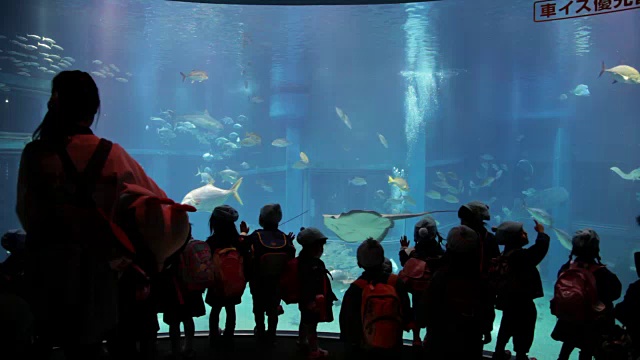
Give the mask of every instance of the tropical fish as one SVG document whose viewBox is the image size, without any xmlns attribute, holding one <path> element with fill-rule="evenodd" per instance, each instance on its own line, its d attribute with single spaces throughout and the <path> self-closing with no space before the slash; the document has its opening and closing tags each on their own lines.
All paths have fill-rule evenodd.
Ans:
<svg viewBox="0 0 640 360">
<path fill-rule="evenodd" d="M 388 148 L 388 144 L 387 140 L 382 134 L 378 133 L 377 135 L 378 135 L 379 140 L 384 147 L 387 148 Z"/>
<path fill-rule="evenodd" d="M 217 132 L 223 130 L 224 125 L 209 115 L 209 113 L 206 109 L 203 114 L 189 115 L 184 115 L 179 117 L 179 120 L 189 122 L 193 124 L 197 127 L 206 130 Z"/>
<path fill-rule="evenodd" d="M 365 179 L 361 177 L 354 177 L 347 182 L 355 186 L 360 186 L 367 185 L 366 179 Z"/>
<path fill-rule="evenodd" d="M 225 182 L 234 183 L 239 177 L 239 173 L 233 170 L 232 170 L 227 167 L 228 168 L 224 170 L 219 172 L 219 174 L 222 178 L 223 179 L 223 183 Z"/>
<path fill-rule="evenodd" d="M 587 85 L 581 84 L 577 86 L 570 92 L 576 96 L 582 97 L 583 96 L 590 96 L 590 93 Z"/>
<path fill-rule="evenodd" d="M 286 147 L 292 144 L 285 138 L 278 138 L 280 139 L 275 139 L 272 143 L 273 146 L 278 147 Z"/>
<path fill-rule="evenodd" d="M 335 107 L 336 112 L 338 116 L 345 124 L 349 129 L 352 129 L 352 125 L 349 118 L 347 114 L 345 114 L 343 110 L 338 107 Z"/>
<path fill-rule="evenodd" d="M 388 176 L 388 183 L 394 185 L 400 189 L 404 191 L 408 191 L 409 190 L 409 186 L 406 180 L 400 177 L 397 177 L 393 178 L 390 176 Z"/>
<path fill-rule="evenodd" d="M 451 204 L 459 203 L 459 199 L 455 196 L 450 194 L 448 194 L 443 197 L 442 196 L 442 200 L 448 203 L 453 203 Z"/>
<path fill-rule="evenodd" d="M 628 173 L 624 173 L 622 170 L 617 167 L 611 167 L 610 170 L 611 170 L 620 176 L 622 179 L 634 181 L 640 180 L 640 168 L 637 168 Z"/>
<path fill-rule="evenodd" d="M 309 162 L 309 159 L 307 155 L 305 154 L 307 153 L 301 152 L 300 153 L 300 161 L 301 161 L 306 164 L 310 163 Z"/>
<path fill-rule="evenodd" d="M 198 171 L 196 175 L 194 176 L 200 176 L 201 178 L 201 182 L 203 183 L 212 184 L 212 186 L 215 182 L 215 181 L 211 175 L 211 174 L 205 171 L 200 170 L 200 168 L 198 168 Z"/>
<path fill-rule="evenodd" d="M 562 230 L 552 227 L 552 229 L 556 235 L 557 239 L 564 248 L 570 251 L 571 251 L 573 247 L 572 242 L 572 238 L 569 234 Z"/>
<path fill-rule="evenodd" d="M 551 215 L 546 212 L 545 210 L 537 208 L 533 208 L 527 207 L 525 205 L 525 208 L 530 215 L 536 220 L 541 223 L 545 225 L 551 226 L 553 221 Z"/>
<path fill-rule="evenodd" d="M 426 191 L 425 196 L 426 196 L 432 199 L 439 200 L 437 199 L 441 199 L 442 196 L 441 195 L 438 191 L 434 190 L 431 190 L 427 192 Z"/>
<path fill-rule="evenodd" d="M 614 80 L 613 81 L 614 85 L 617 82 L 621 82 L 629 84 L 640 84 L 640 73 L 634 68 L 630 66 L 626 65 L 621 65 L 614 67 L 610 69 L 606 69 L 605 63 L 603 61 L 601 71 L 599 77 L 606 72 L 611 74 Z"/>
<path fill-rule="evenodd" d="M 199 188 L 190 191 L 184 198 L 181 203 L 193 206 L 200 212 L 212 212 L 215 207 L 220 206 L 226 203 L 229 196 L 233 195 L 238 202 L 242 205 L 244 205 L 239 195 L 238 190 L 242 182 L 243 178 L 239 178 L 235 184 L 230 189 L 226 190 L 215 187 L 214 185 L 209 183 Z"/>
<path fill-rule="evenodd" d="M 205 71 L 193 70 L 187 74 L 182 73 L 184 72 L 179 72 L 182 77 L 183 82 L 187 79 L 188 79 L 193 83 L 196 81 L 200 82 L 204 81 L 208 79 L 208 75 Z"/>
</svg>

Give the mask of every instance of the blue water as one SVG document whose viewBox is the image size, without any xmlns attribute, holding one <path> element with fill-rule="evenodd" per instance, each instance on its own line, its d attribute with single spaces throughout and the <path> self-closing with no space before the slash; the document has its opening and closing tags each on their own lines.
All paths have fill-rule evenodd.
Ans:
<svg viewBox="0 0 640 360">
<path fill-rule="evenodd" d="M 354 253 L 356 244 L 346 244 L 324 226 L 322 214 L 337 214 L 354 209 L 367 209 L 385 213 L 455 210 L 463 203 L 475 199 L 490 203 L 493 225 L 505 219 L 523 220 L 531 234 L 533 225 L 519 198 L 552 214 L 554 226 L 570 233 L 582 227 L 592 227 L 601 235 L 602 258 L 621 279 L 625 288 L 636 277 L 630 253 L 637 248 L 638 230 L 634 221 L 640 206 L 640 183 L 622 179 L 609 168 L 615 166 L 627 173 L 640 166 L 637 99 L 640 95 L 640 85 L 612 84 L 608 73 L 598 78 L 602 60 L 609 68 L 621 63 L 640 68 L 640 18 L 637 10 L 547 23 L 532 22 L 532 1 L 486 2 L 448 0 L 434 3 L 377 6 L 309 7 L 224 6 L 142 0 L 66 1 L 26 1 L 2 5 L 6 20 L 0 24 L 0 69 L 0 132 L 31 133 L 43 116 L 53 74 L 37 69 L 61 64 L 58 58 L 49 63 L 41 53 L 74 58 L 69 67 L 94 72 L 103 100 L 96 132 L 124 145 L 173 199 L 181 200 L 188 191 L 203 185 L 196 171 L 209 166 L 217 187 L 229 189 L 218 173 L 228 167 L 244 178 L 240 191 L 244 206 L 231 197 L 228 201 L 255 230 L 260 206 L 274 201 L 283 204 L 285 220 L 309 211 L 283 227 L 285 231 L 296 231 L 302 226 L 318 226 L 331 237 L 324 260 L 328 267 L 358 276 Z M 555 322 L 547 309 L 556 271 L 569 255 L 549 228 L 553 241 L 549 255 L 540 266 L 547 297 L 538 300 L 538 328 L 531 355 L 541 359 L 555 359 L 560 345 L 548 337 Z M 19 227 L 14 213 L 15 185 L 19 149 L 9 150 L 9 141 L 2 140 L 2 228 Z M 174 124 L 177 116 L 200 114 L 207 110 L 214 119 L 232 118 L 222 131 L 209 134 L 201 128 L 161 131 L 155 116 Z M 24 50 L 10 41 L 29 33 L 54 39 L 65 50 Z M 397 261 L 398 239 L 403 234 L 411 235 L 415 220 L 398 221 L 383 241 L 388 256 Z M 245 293 L 238 322 L 239 329 L 253 329 L 250 295 Z M 196 238 L 206 239 L 209 213 L 192 215 Z M 386 182 L 395 169 L 409 182 L 410 192 L 403 194 Z M 297 330 L 297 309 L 291 306 L 282 319 L 280 329 Z M 262 144 L 244 148 L 229 133 L 235 131 L 241 140 L 255 132 Z M 183 81 L 179 72 L 206 71 L 209 79 L 199 82 Z M 443 234 L 458 221 L 453 213 L 436 216 Z M 305 170 L 293 168 L 302 151 L 310 158 Z M 590 96 L 577 96 L 571 91 L 581 84 L 588 85 Z M 283 148 L 270 145 L 276 138 L 285 138 L 292 144 Z M 351 129 L 336 115 L 337 106 L 349 117 Z M 337 323 L 320 325 L 322 331 L 339 331 Z M 365 178 L 366 185 L 356 186 L 348 182 L 355 177 Z M 196 320 L 199 331 L 208 328 L 205 316 Z M 23 58 L 8 51 L 35 55 L 36 59 Z M 434 191 L 457 198 L 436 199 Z M 220 159 L 204 160 L 205 152 Z M 388 148 L 381 143 L 378 134 L 384 135 Z M 161 113 L 174 110 L 174 119 Z M 537 196 L 545 188 L 551 196 Z M 39 45 L 31 38 L 23 44 Z M 338 293 L 346 287 L 335 283 Z"/>
</svg>

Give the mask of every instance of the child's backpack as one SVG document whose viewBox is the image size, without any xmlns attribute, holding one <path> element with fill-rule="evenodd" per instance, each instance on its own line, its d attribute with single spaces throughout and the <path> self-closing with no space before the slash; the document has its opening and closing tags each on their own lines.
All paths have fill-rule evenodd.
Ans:
<svg viewBox="0 0 640 360">
<path fill-rule="evenodd" d="M 299 302 L 301 289 L 301 283 L 298 270 L 298 258 L 295 258 L 288 261 L 284 272 L 280 280 L 281 294 L 282 300 L 287 304 L 295 304 Z"/>
<path fill-rule="evenodd" d="M 198 240 L 190 240 L 184 249 L 180 257 L 180 262 L 179 271 L 182 282 L 188 290 L 195 291 L 200 291 L 214 286 L 216 279 L 215 269 L 213 264 L 213 260 L 210 247 L 206 242 Z"/>
<path fill-rule="evenodd" d="M 222 249 L 216 250 L 213 257 L 214 268 L 216 269 L 218 280 L 218 284 L 215 288 L 218 295 L 223 298 L 227 299 L 241 297 L 245 291 L 246 285 L 246 281 L 244 273 L 243 257 L 237 249 L 233 247 Z"/>
<path fill-rule="evenodd" d="M 491 260 L 491 264 L 489 268 L 488 273 L 489 286 L 498 294 L 502 293 L 510 279 L 511 271 L 509 261 L 509 256 L 514 253 L 518 249 L 514 249 L 504 253 L 497 257 Z"/>
<path fill-rule="evenodd" d="M 363 340 L 365 348 L 372 349 L 392 349 L 401 345 L 402 334 L 403 330 L 402 321 L 402 308 L 400 299 L 395 288 L 398 277 L 395 275 L 390 275 L 387 283 L 374 283 L 368 282 L 362 279 L 357 280 L 353 283 L 362 289 L 362 297 L 361 314 L 363 329 Z"/>
<path fill-rule="evenodd" d="M 415 295 L 424 293 L 428 289 L 433 273 L 428 263 L 429 259 L 425 260 L 414 258 L 410 258 L 405 264 L 403 268 L 398 274 L 399 278 L 405 282 L 410 293 Z"/>
<path fill-rule="evenodd" d="M 551 313 L 562 320 L 575 321 L 593 320 L 601 314 L 605 307 L 598 299 L 596 281 L 593 272 L 603 267 L 602 265 L 593 265 L 583 264 L 576 262 L 571 262 L 569 268 L 560 274 L 554 286 L 554 297 L 550 300 Z"/>
<path fill-rule="evenodd" d="M 258 254 L 258 276 L 264 279 L 269 279 L 279 281 L 286 268 L 288 263 L 291 259 L 291 255 L 286 251 L 289 244 L 286 234 L 278 231 L 256 231 L 260 244 L 261 248 Z"/>
</svg>

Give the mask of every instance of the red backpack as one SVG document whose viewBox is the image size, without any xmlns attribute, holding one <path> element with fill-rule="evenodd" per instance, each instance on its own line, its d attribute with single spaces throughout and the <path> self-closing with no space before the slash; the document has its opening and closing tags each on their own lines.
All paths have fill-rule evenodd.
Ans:
<svg viewBox="0 0 640 360">
<path fill-rule="evenodd" d="M 284 272 L 280 280 L 281 294 L 282 300 L 287 304 L 295 304 L 299 302 L 301 289 L 301 284 L 298 269 L 298 258 L 295 258 L 288 261 Z"/>
<path fill-rule="evenodd" d="M 569 268 L 560 274 L 555 284 L 554 291 L 554 297 L 550 300 L 551 313 L 562 320 L 575 321 L 582 321 L 595 319 L 603 311 L 605 306 L 598 299 L 595 276 L 594 278 L 593 272 L 605 266 L 599 265 L 591 265 L 574 262 L 571 262 Z"/>
<path fill-rule="evenodd" d="M 387 283 L 373 283 L 360 279 L 356 280 L 353 284 L 361 288 L 362 292 L 361 314 L 363 330 L 363 337 L 364 347 L 370 349 L 393 349 L 401 345 L 403 328 L 402 321 L 402 308 L 401 301 L 398 295 L 395 287 L 398 279 L 397 275 L 390 275 Z"/>
<path fill-rule="evenodd" d="M 218 295 L 223 298 L 227 299 L 241 297 L 245 291 L 246 285 L 246 281 L 244 273 L 243 257 L 237 249 L 233 247 L 215 250 L 213 259 L 214 267 L 216 270 L 219 283 L 215 288 Z"/>
<path fill-rule="evenodd" d="M 399 278 L 407 284 L 408 291 L 412 294 L 422 294 L 428 289 L 433 273 L 429 266 L 428 261 L 416 258 L 410 258 L 405 264 L 403 268 L 398 274 Z"/>
<path fill-rule="evenodd" d="M 197 240 L 191 240 L 186 246 L 181 255 L 180 268 L 180 275 L 182 282 L 188 290 L 195 291 L 200 291 L 214 286 L 216 278 L 213 263 L 211 251 L 210 247 L 206 242 Z"/>
</svg>

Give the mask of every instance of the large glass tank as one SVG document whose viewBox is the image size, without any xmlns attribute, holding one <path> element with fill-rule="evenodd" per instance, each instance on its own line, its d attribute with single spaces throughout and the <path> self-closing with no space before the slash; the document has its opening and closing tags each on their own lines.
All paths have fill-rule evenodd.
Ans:
<svg viewBox="0 0 640 360">
<path fill-rule="evenodd" d="M 0 25 L 0 130 L 2 178 L 2 229 L 20 227 L 14 212 L 15 188 L 20 150 L 45 113 L 52 77 L 63 68 L 90 71 L 100 87 L 102 105 L 96 132 L 123 145 L 176 201 L 211 179 L 224 190 L 242 177 L 239 193 L 243 206 L 231 196 L 228 201 L 255 230 L 261 205 L 274 202 L 282 204 L 286 223 L 282 230 L 297 232 L 301 226 L 317 226 L 330 237 L 323 260 L 337 274 L 333 286 L 339 298 L 359 271 L 355 258 L 356 243 L 345 242 L 325 225 L 324 216 L 360 209 L 389 214 L 458 209 L 465 201 L 482 200 L 491 206 L 491 226 L 505 220 L 521 220 L 533 234 L 533 222 L 525 207 L 541 208 L 552 216 L 550 253 L 540 266 L 546 297 L 536 300 L 538 315 L 536 338 L 530 355 L 543 359 L 556 359 L 561 344 L 549 338 L 555 321 L 548 308 L 556 272 L 570 255 L 560 236 L 588 226 L 601 234 L 602 260 L 621 278 L 624 288 L 636 278 L 631 252 L 638 249 L 638 228 L 634 219 L 640 206 L 638 104 L 640 84 L 613 83 L 610 71 L 598 77 L 601 69 L 623 64 L 640 68 L 640 17 L 637 10 L 540 23 L 533 22 L 533 1 L 446 1 L 397 5 L 301 7 L 234 6 L 141 0 L 27 0 L 2 2 L 3 21 Z M 396 221 L 382 242 L 388 257 L 398 264 L 399 237 L 405 234 L 411 238 L 416 219 Z M 239 307 L 238 329 L 254 329 L 249 291 Z M 208 212 L 192 215 L 196 239 L 208 237 Z M 299 312 L 291 305 L 281 319 L 279 329 L 298 330 Z M 459 222 L 455 213 L 436 214 L 442 235 Z M 406 179 L 410 190 L 401 192 L 388 177 Z M 338 323 L 321 324 L 320 331 L 339 332 Z M 207 317 L 197 318 L 197 330 L 208 330 Z M 496 339 L 501 312 L 497 313 L 493 334 Z"/>
</svg>

